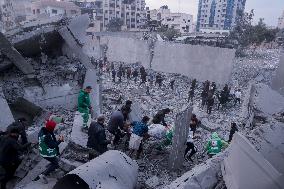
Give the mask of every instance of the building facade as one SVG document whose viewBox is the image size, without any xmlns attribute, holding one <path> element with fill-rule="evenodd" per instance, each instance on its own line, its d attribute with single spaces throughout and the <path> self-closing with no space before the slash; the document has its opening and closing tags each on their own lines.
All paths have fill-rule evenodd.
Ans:
<svg viewBox="0 0 284 189">
<path fill-rule="evenodd" d="M 72 2 L 68 2 L 52 0 L 41 0 L 39 1 L 33 2 L 31 6 L 32 16 L 33 14 L 34 18 L 50 17 L 57 16 L 63 16 L 70 17 L 78 15 L 81 15 L 81 9 L 76 5 Z"/>
<path fill-rule="evenodd" d="M 278 28 L 280 29 L 284 29 L 284 10 L 282 14 L 282 15 L 278 20 Z"/>
<path fill-rule="evenodd" d="M 245 8 L 246 0 L 199 0 L 198 14 L 197 23 L 197 31 L 207 33 L 215 33 L 217 30 L 217 33 L 229 31 L 236 25 L 236 21 L 239 15 L 244 12 Z"/>
<path fill-rule="evenodd" d="M 172 28 L 177 30 L 181 33 L 189 33 L 193 32 L 193 15 L 188 14 L 184 13 L 171 13 L 170 8 L 169 10 L 167 6 L 163 6 L 159 9 L 149 10 L 147 14 L 148 14 L 148 18 L 150 18 L 150 21 L 156 21 L 162 25 L 168 27 L 168 28 Z"/>
<path fill-rule="evenodd" d="M 15 20 L 15 16 L 12 3 L 12 0 L 0 0 L 0 28 L 1 32 L 4 32 L 8 30 L 13 29 L 16 25 Z"/>
</svg>

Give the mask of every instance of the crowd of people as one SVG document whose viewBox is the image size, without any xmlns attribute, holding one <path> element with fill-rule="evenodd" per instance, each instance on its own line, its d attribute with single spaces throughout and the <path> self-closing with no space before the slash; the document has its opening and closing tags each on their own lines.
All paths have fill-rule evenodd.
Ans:
<svg viewBox="0 0 284 189">
<path fill-rule="evenodd" d="M 149 124 L 159 124 L 168 128 L 168 124 L 164 118 L 173 111 L 167 108 L 157 111 L 155 115 L 151 118 L 145 114 L 142 119 L 134 121 L 130 119 L 132 101 L 128 100 L 118 109 L 111 114 L 107 124 L 105 115 L 98 115 L 95 121 L 90 121 L 90 114 L 92 114 L 93 107 L 89 96 L 92 91 L 92 87 L 88 86 L 79 92 L 78 101 L 78 111 L 82 116 L 82 132 L 86 132 L 88 135 L 87 147 L 89 148 L 89 158 L 90 160 L 108 151 L 110 144 L 115 149 L 119 149 L 119 145 L 124 137 L 126 138 L 124 145 L 129 151 L 128 155 L 132 158 L 135 153 L 138 160 L 143 152 L 143 143 L 149 139 Z M 5 189 L 7 183 L 13 176 L 17 168 L 21 162 L 21 153 L 31 147 L 31 143 L 27 140 L 26 132 L 27 124 L 25 119 L 21 118 L 16 122 L 12 124 L 8 127 L 6 132 L 1 132 L 0 143 L 0 171 L 1 189 Z M 44 183 L 48 182 L 46 177 L 59 168 L 59 144 L 64 141 L 64 136 L 55 137 L 54 130 L 58 124 L 65 123 L 61 116 L 50 116 L 41 129 L 38 136 L 38 144 L 39 154 L 45 159 L 50 162 L 45 171 L 40 174 L 35 180 L 39 179 Z M 136 84 L 140 75 L 140 85 L 144 85 L 148 87 L 154 84 L 160 88 L 163 84 L 164 79 L 161 74 L 152 72 L 148 74 L 144 67 L 137 68 L 127 67 L 120 65 L 116 71 L 114 64 L 107 64 L 103 61 L 98 61 L 96 65 L 100 71 L 105 70 L 112 79 L 113 82 L 122 82 L 122 77 L 128 80 L 133 79 Z M 211 114 L 214 104 L 218 102 L 218 108 L 233 100 L 234 104 L 241 103 L 241 91 L 238 89 L 233 93 L 227 84 L 222 91 L 217 92 L 217 86 L 214 82 L 204 81 L 201 94 L 202 107 L 207 106 L 207 113 Z M 238 129 L 236 123 L 232 123 L 228 142 L 221 139 L 217 133 L 212 133 L 212 136 L 205 146 L 205 150 L 209 157 L 216 155 L 231 142 L 233 135 Z M 186 148 L 184 154 L 185 159 L 192 161 L 192 157 L 198 150 L 195 144 L 195 140 L 196 130 L 201 123 L 195 114 L 193 114 L 190 121 L 188 138 L 186 142 Z M 193 79 L 188 94 L 188 102 L 193 102 L 196 95 L 196 90 L 198 86 L 196 79 Z M 170 87 L 173 91 L 176 85 L 175 80 L 170 80 Z M 166 145 L 171 144 L 173 133 L 167 137 Z M 112 135 L 111 141 L 107 136 L 106 131 Z M 19 135 L 21 139 L 19 142 Z"/>
</svg>

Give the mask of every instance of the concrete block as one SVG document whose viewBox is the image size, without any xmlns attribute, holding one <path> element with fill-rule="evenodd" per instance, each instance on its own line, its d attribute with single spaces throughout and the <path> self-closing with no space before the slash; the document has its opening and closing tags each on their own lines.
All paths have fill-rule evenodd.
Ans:
<svg viewBox="0 0 284 189">
<path fill-rule="evenodd" d="M 282 189 L 284 185 L 284 178 L 283 174 L 278 171 L 272 164 L 263 157 L 245 137 L 238 133 L 234 133 L 233 141 L 230 147 L 228 157 L 224 159 L 224 163 L 222 165 L 222 170 L 223 178 L 225 182 L 228 189 L 250 188 L 267 189 Z"/>
<path fill-rule="evenodd" d="M 71 136 L 71 141 L 80 146 L 87 148 L 88 135 L 86 133 L 82 132 L 83 119 L 80 113 L 78 112 L 76 112 L 75 115 L 72 129 Z"/>
<path fill-rule="evenodd" d="M 201 124 L 200 127 L 210 132 L 216 132 L 218 129 L 219 131 L 220 125 L 210 122 L 209 122 L 208 118 L 204 118 L 201 120 Z"/>
<path fill-rule="evenodd" d="M 95 117 L 100 114 L 101 114 L 102 104 L 101 105 L 102 99 L 101 88 L 101 84 L 97 75 L 97 74 L 96 70 L 92 69 L 88 69 L 85 76 L 84 84 L 84 88 L 88 86 L 91 86 L 93 89 L 91 95 L 90 93 L 91 102 L 94 112 L 95 115 L 93 116 Z"/>
<path fill-rule="evenodd" d="M 25 74 L 30 74 L 34 73 L 34 69 L 33 69 L 32 65 L 29 64 L 22 56 L 12 45 L 2 33 L 0 31 L 0 48 L 1 52 L 7 56 L 14 64 L 15 65 Z"/>
<path fill-rule="evenodd" d="M 119 151 L 114 151 L 112 150 L 105 153 L 85 164 L 77 168 L 66 175 L 57 182 L 53 189 L 60 189 L 64 188 L 75 189 L 83 189 L 87 188 L 92 189 L 134 189 L 137 183 L 138 171 L 138 164 L 129 157 L 123 153 Z"/>
<path fill-rule="evenodd" d="M 264 84 L 260 84 L 256 85 L 256 92 L 253 98 L 253 101 L 255 109 L 266 114 L 271 115 L 282 112 L 284 111 L 284 96 L 280 95 L 277 91 L 273 90 L 268 86 Z"/>
<path fill-rule="evenodd" d="M 0 88 L 0 105 L 1 109 L 0 120 L 0 131 L 6 131 L 7 127 L 12 123 L 15 121 L 10 109 L 10 108 L 6 100 L 1 87 Z"/>
<path fill-rule="evenodd" d="M 77 41 L 77 40 L 71 32 L 67 27 L 64 27 L 59 30 L 59 32 L 60 34 L 68 46 L 76 56 L 80 61 L 87 69 L 91 69 L 95 67 L 91 64 L 90 58 L 82 51 L 82 47 L 80 45 Z"/>
</svg>

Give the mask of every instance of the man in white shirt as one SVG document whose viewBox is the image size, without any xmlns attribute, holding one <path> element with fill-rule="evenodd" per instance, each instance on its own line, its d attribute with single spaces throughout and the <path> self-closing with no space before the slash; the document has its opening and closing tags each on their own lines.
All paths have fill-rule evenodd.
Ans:
<svg viewBox="0 0 284 189">
<path fill-rule="evenodd" d="M 186 160 L 190 160 L 192 163 L 193 161 L 191 157 L 198 151 L 196 151 L 193 138 L 194 138 L 193 135 L 193 131 L 190 130 L 187 138 L 187 142 L 186 143 L 187 147 L 185 151 L 184 157 Z M 187 153 L 191 150 L 190 154 L 187 157 Z"/>
</svg>

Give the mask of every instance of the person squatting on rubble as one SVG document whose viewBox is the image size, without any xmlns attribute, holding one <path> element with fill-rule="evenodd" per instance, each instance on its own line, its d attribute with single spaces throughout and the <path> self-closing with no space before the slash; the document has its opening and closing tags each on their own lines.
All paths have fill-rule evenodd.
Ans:
<svg viewBox="0 0 284 189">
<path fill-rule="evenodd" d="M 217 133 L 218 132 L 214 132 L 214 134 L 213 132 L 211 138 L 207 143 L 207 144 L 205 148 L 206 151 L 207 149 L 207 153 L 210 158 L 219 153 L 223 150 L 222 149 L 226 148 L 228 145 L 228 143 L 220 138 L 219 137 Z"/>
<path fill-rule="evenodd" d="M 130 151 L 129 156 L 132 157 L 133 153 L 136 152 L 136 159 L 140 159 L 139 158 L 143 150 L 143 140 L 149 138 L 148 132 L 148 128 L 147 123 L 148 123 L 150 119 L 148 116 L 144 116 L 140 122 L 136 122 L 136 121 L 130 124 L 133 126 L 133 130 L 131 135 L 129 143 L 129 147 Z"/>
<path fill-rule="evenodd" d="M 168 108 L 161 110 L 157 112 L 157 113 L 153 118 L 152 122 L 155 124 L 161 124 L 165 126 L 167 126 L 167 123 L 165 121 L 165 116 L 171 112 L 172 111 Z"/>
<path fill-rule="evenodd" d="M 234 132 L 238 132 L 238 128 L 236 123 L 234 122 L 231 123 L 230 135 L 229 133 L 229 138 L 228 142 L 230 143 L 232 141 L 233 135 L 236 133 Z"/>
<path fill-rule="evenodd" d="M 192 130 L 190 130 L 187 138 L 186 146 L 187 146 L 185 150 L 184 157 L 187 160 L 191 160 L 189 161 L 193 162 L 192 157 L 197 151 L 195 146 L 194 143 L 194 134 Z M 191 151 L 189 155 L 187 157 L 187 155 L 189 151 Z"/>
<path fill-rule="evenodd" d="M 48 120 L 45 125 L 45 127 L 42 127 L 40 131 L 38 136 L 39 140 L 39 152 L 41 156 L 45 159 L 51 163 L 48 165 L 46 170 L 35 179 L 40 179 L 45 184 L 49 183 L 48 182 L 46 176 L 47 176 L 58 168 L 59 168 L 59 157 L 58 159 L 59 153 L 59 144 L 64 141 L 64 137 L 60 135 L 58 140 L 57 140 L 54 133 L 54 130 L 57 124 L 53 121 L 52 120 Z"/>
<path fill-rule="evenodd" d="M 125 116 L 123 116 L 128 114 L 128 112 L 125 107 L 120 110 L 116 111 L 111 114 L 110 119 L 108 123 L 108 127 L 107 129 L 113 136 L 114 134 L 114 140 L 113 138 L 112 144 L 116 147 L 118 144 L 121 138 L 122 138 L 125 136 L 125 132 L 124 132 L 126 124 L 125 124 L 124 120 Z"/>
<path fill-rule="evenodd" d="M 15 127 L 10 129 L 10 130 L 6 132 L 6 135 L 0 137 L 0 173 L 1 189 L 6 189 L 6 185 L 8 181 L 12 179 L 14 175 L 16 170 L 20 164 L 21 162 L 20 156 L 21 152 L 25 151 L 30 145 L 30 143 L 26 143 L 23 145 L 19 144 L 18 141 L 19 135 L 22 133 Z"/>
<path fill-rule="evenodd" d="M 107 151 L 108 150 L 107 145 L 111 143 L 112 142 L 106 139 L 105 128 L 105 123 L 104 125 L 105 120 L 105 116 L 103 115 L 98 115 L 96 123 L 94 120 L 91 124 L 88 131 L 88 138 L 87 147 L 91 148 L 92 149 L 89 154 L 89 158 L 90 160 L 94 158 L 98 155 L 100 155 Z"/>
<path fill-rule="evenodd" d="M 88 129 L 87 123 L 88 123 L 90 111 L 92 110 L 92 108 L 89 94 L 91 93 L 92 89 L 92 87 L 91 86 L 87 86 L 83 91 L 82 89 L 79 93 L 78 100 L 78 111 L 82 114 L 83 122 L 83 128 L 81 128 L 85 130 Z"/>
</svg>

